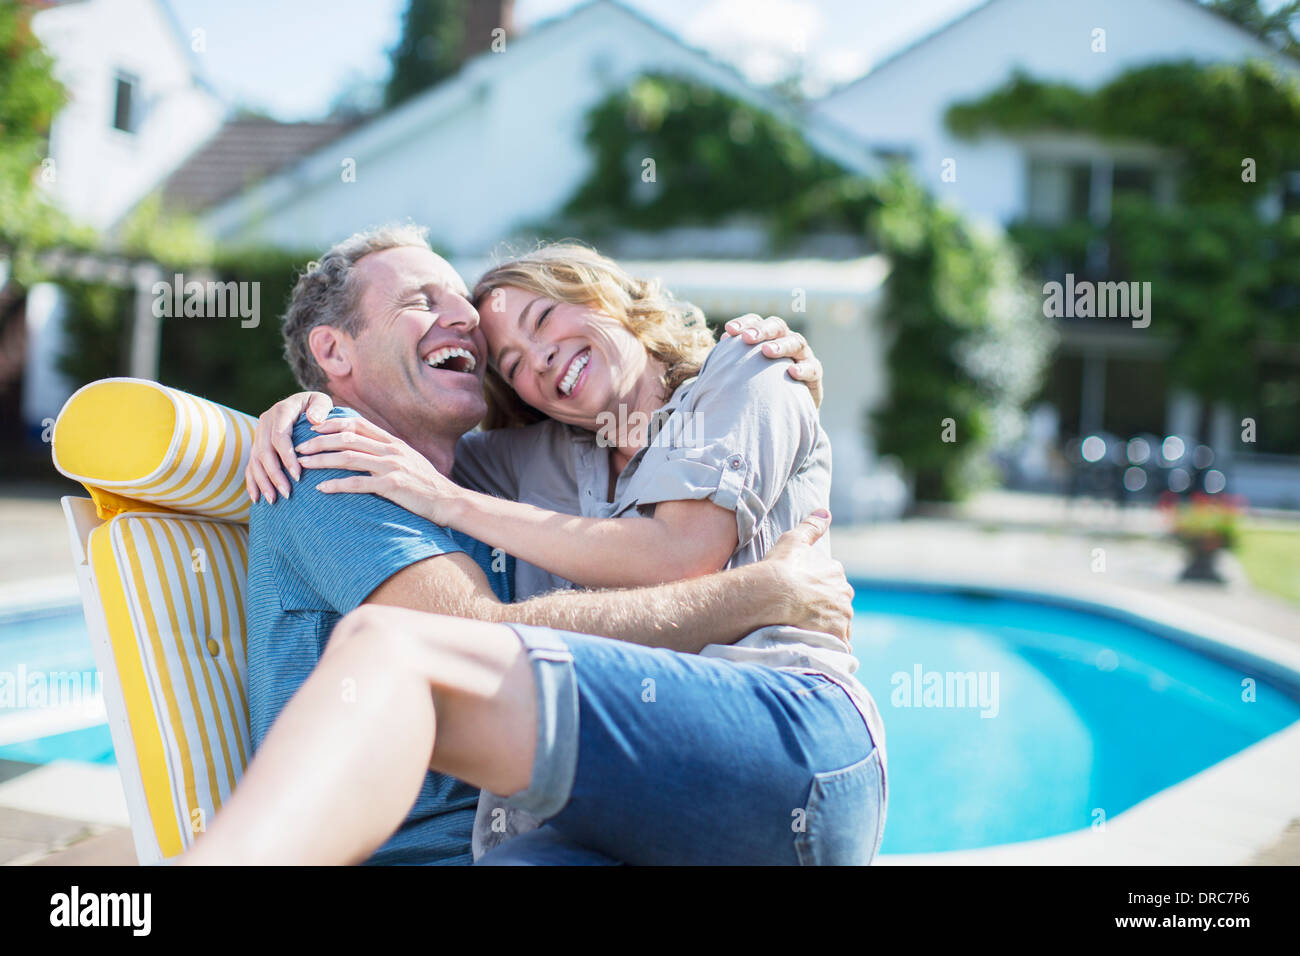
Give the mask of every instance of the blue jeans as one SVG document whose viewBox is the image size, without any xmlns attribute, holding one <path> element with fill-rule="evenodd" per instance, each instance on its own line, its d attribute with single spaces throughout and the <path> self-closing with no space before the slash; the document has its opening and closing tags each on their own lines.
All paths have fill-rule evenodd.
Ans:
<svg viewBox="0 0 1300 956">
<path fill-rule="evenodd" d="M 846 692 L 828 677 L 673 652 L 545 628 L 511 625 L 528 649 L 538 690 L 538 742 L 530 786 L 505 802 L 547 821 L 541 829 L 518 836 L 482 857 L 481 864 L 796 865 L 871 863 L 882 839 L 887 791 L 879 753 L 863 717 Z"/>
</svg>

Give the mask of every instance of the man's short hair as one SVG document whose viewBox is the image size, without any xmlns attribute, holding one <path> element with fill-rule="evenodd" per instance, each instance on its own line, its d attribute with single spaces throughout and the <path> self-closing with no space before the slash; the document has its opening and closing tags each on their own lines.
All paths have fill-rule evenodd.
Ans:
<svg viewBox="0 0 1300 956">
<path fill-rule="evenodd" d="M 282 325 L 286 359 L 300 385 L 309 390 L 327 390 L 327 377 L 312 354 L 309 344 L 309 336 L 313 328 L 323 325 L 335 327 L 354 337 L 364 329 L 364 321 L 359 308 L 361 287 L 355 276 L 355 264 L 366 255 L 394 248 L 415 247 L 430 249 L 426 229 L 412 224 L 390 224 L 354 234 L 333 246 L 319 260 L 310 262 L 297 280 Z"/>
</svg>

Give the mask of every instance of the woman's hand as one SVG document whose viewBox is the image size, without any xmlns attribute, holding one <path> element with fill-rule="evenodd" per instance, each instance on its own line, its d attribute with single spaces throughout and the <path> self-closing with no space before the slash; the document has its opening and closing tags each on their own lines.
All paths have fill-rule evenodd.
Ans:
<svg viewBox="0 0 1300 956">
<path fill-rule="evenodd" d="M 748 344 L 764 343 L 764 354 L 771 358 L 789 357 L 794 361 L 787 371 L 790 377 L 802 382 L 809 388 L 815 404 L 819 408 L 823 398 L 822 378 L 823 374 L 822 366 L 801 334 L 791 331 L 787 323 L 780 317 L 770 316 L 765 319 L 751 313 L 730 320 L 724 327 L 723 336 L 734 335 L 740 336 Z"/>
<path fill-rule="evenodd" d="M 316 488 L 324 493 L 370 493 L 378 495 L 437 524 L 451 526 L 454 509 L 465 495 L 464 490 L 437 471 L 429 461 L 403 441 L 363 418 L 332 418 L 313 426 L 318 435 L 297 446 L 298 462 L 305 468 L 341 469 L 366 473 L 322 481 Z"/>
<path fill-rule="evenodd" d="M 268 503 L 274 503 L 278 493 L 286 499 L 291 495 L 291 485 L 285 471 L 297 481 L 301 474 L 292 443 L 292 430 L 298 418 L 305 413 L 313 425 L 323 422 L 333 406 L 332 398 L 324 393 L 308 391 L 295 394 L 277 403 L 261 415 L 257 423 L 249 462 L 245 471 L 246 488 L 252 502 L 257 502 L 260 495 L 265 495 Z"/>
</svg>

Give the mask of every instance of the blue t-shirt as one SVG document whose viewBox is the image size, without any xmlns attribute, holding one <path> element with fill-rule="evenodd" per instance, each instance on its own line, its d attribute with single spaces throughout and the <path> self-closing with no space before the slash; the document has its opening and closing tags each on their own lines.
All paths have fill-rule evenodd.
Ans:
<svg viewBox="0 0 1300 956">
<path fill-rule="evenodd" d="M 510 602 L 513 559 L 475 539 L 427 521 L 376 495 L 316 492 L 315 484 L 354 472 L 305 468 L 290 497 L 269 504 L 263 499 L 253 506 L 250 522 L 250 546 L 248 576 L 248 690 L 253 747 L 256 752 L 279 713 L 315 667 L 338 619 L 361 604 L 380 584 L 405 567 L 432 556 L 464 551 L 483 569 L 497 598 Z M 471 861 L 470 842 L 479 791 L 452 777 L 429 772 L 406 822 L 368 862 L 391 864 L 467 864 Z M 293 440 L 296 446 L 315 434 L 305 416 L 294 427 Z M 359 417 L 352 409 L 334 408 L 329 417 Z"/>
</svg>

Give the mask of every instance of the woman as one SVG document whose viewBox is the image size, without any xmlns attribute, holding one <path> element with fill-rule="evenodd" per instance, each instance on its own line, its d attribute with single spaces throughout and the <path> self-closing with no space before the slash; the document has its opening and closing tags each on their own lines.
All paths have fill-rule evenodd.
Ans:
<svg viewBox="0 0 1300 956">
<path fill-rule="evenodd" d="M 524 593 L 544 586 L 625 587 L 671 581 L 757 560 L 806 514 L 826 507 L 830 449 L 809 393 L 786 382 L 785 368 L 738 338 L 714 345 L 700 314 L 585 247 L 557 244 L 496 268 L 483 277 L 473 295 L 489 348 L 489 425 L 524 425 L 468 435 L 457 451 L 457 474 L 494 495 L 472 492 L 448 480 L 405 444 L 361 419 L 331 419 L 316 426 L 319 436 L 299 446 L 302 467 L 346 469 L 365 473 L 323 482 L 321 492 L 373 493 L 516 555 Z M 626 862 L 870 862 L 882 837 L 885 791 L 881 727 L 873 701 L 852 675 L 857 662 L 829 635 L 778 627 L 764 629 L 732 645 L 710 645 L 697 657 L 636 648 L 599 638 L 562 634 L 577 668 L 584 748 L 562 806 L 546 806 L 544 831 L 511 841 L 487 859 L 569 842 Z M 618 703 L 603 700 L 612 673 L 634 682 L 643 702 L 657 702 L 654 671 L 687 717 L 685 738 L 665 739 L 639 715 L 624 718 L 645 733 L 588 742 Z M 655 794 L 674 766 L 700 791 L 719 785 L 733 804 L 722 820 L 707 813 L 682 826 L 685 806 L 717 803 L 697 794 Z M 633 838 L 619 832 L 618 819 L 633 806 L 664 826 Z M 540 804 L 514 798 L 501 806 L 486 794 L 479 814 Z M 643 785 L 609 794 L 610 778 L 639 775 Z M 620 765 L 619 748 L 637 752 L 630 765 Z M 742 743 L 742 754 L 727 753 L 728 744 Z"/>
</svg>

